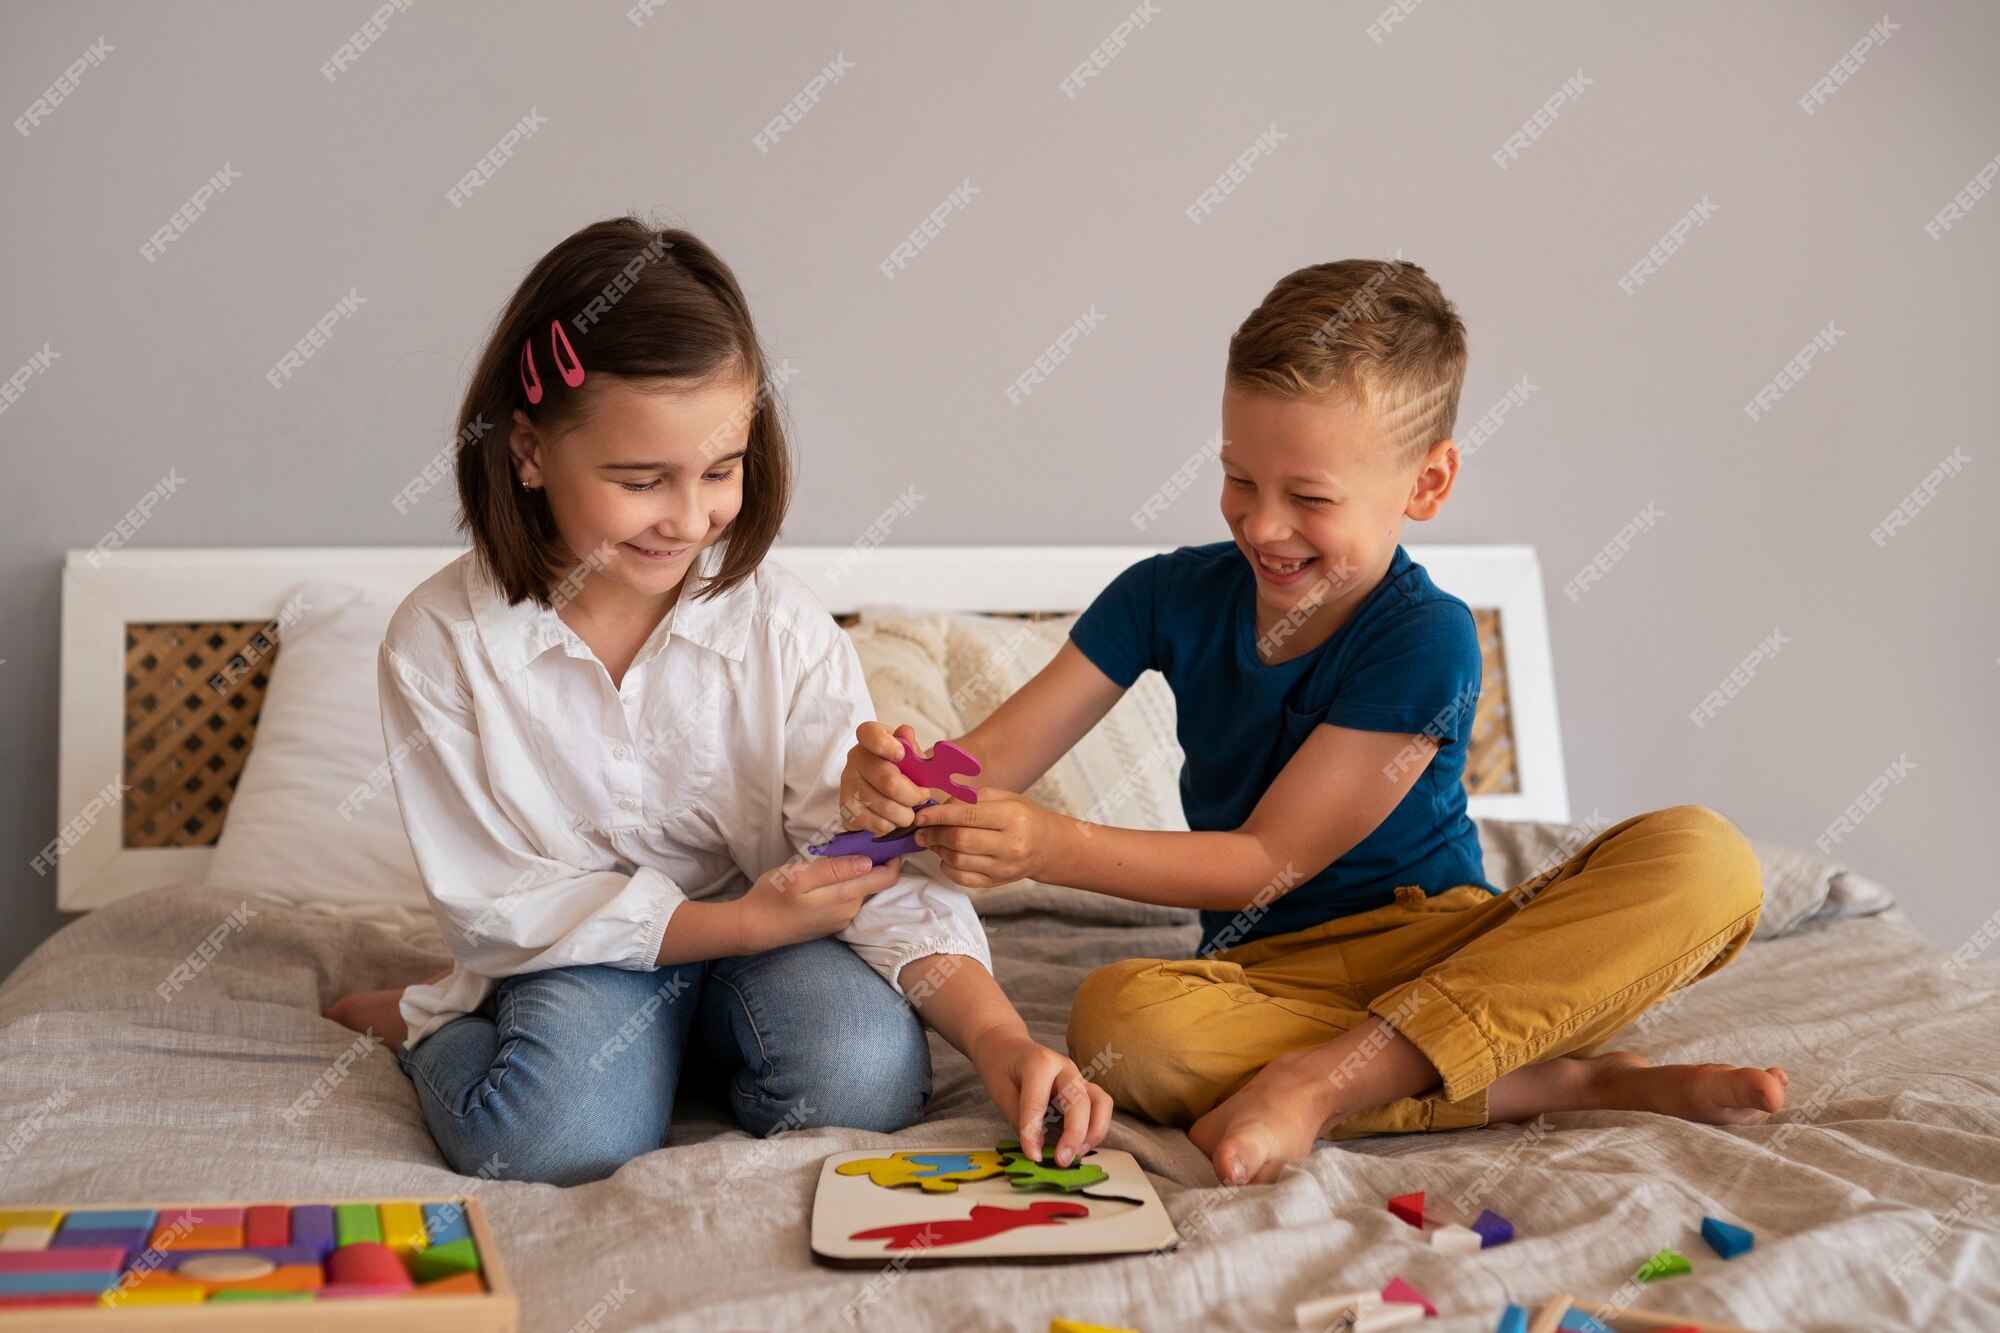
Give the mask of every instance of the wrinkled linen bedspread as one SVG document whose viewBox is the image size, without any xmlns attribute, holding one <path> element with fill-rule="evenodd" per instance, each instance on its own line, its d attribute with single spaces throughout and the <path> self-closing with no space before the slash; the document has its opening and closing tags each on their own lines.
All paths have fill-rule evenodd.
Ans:
<svg viewBox="0 0 2000 1333">
<path fill-rule="evenodd" d="M 682 1115 L 667 1145 L 595 1184 L 572 1189 L 461 1177 L 441 1164 L 403 1074 L 379 1047 L 327 1078 L 354 1035 L 318 1016 L 335 995 L 419 979 L 447 961 L 427 922 L 393 932 L 371 923 L 261 902 L 177 992 L 168 978 L 241 902 L 194 889 L 155 890 L 92 913 L 46 941 L 0 991 L 0 1204 L 337 1196 L 438 1197 L 472 1189 L 483 1200 L 520 1299 L 523 1328 L 1042 1330 L 1053 1315 L 1137 1329 L 1289 1330 L 1298 1301 L 1405 1277 L 1440 1307 L 1435 1333 L 1489 1331 L 1506 1300 L 1532 1304 L 1553 1290 L 1609 1297 L 1655 1249 L 1680 1248 L 1696 1272 L 1648 1287 L 1640 1304 L 1724 1318 L 1757 1329 L 2000 1328 L 2000 971 L 1982 962 L 1960 969 L 1909 929 L 1869 882 L 1796 853 L 1761 845 L 1770 901 L 1762 937 L 1724 972 L 1681 993 L 1617 1041 L 1658 1061 L 1783 1065 L 1792 1075 L 1788 1111 L 1767 1126 L 1720 1129 L 1627 1112 L 1554 1115 L 1537 1124 L 1326 1145 L 1271 1186 L 1224 1189 L 1184 1135 L 1118 1116 L 1107 1144 L 1136 1154 L 1186 1237 L 1178 1252 L 1076 1265 L 849 1271 L 816 1267 L 806 1245 L 809 1210 L 820 1159 L 843 1149 L 987 1146 L 1006 1132 L 966 1061 L 934 1038 L 937 1089 L 925 1123 L 894 1136 L 815 1128 L 757 1141 L 699 1106 Z M 998 974 L 1041 1040 L 1061 1046 L 1068 1000 L 1089 968 L 1124 956 L 1186 956 L 1197 938 L 1185 915 L 1024 884 L 985 897 Z M 1508 1215 L 1520 1239 L 1474 1257 L 1439 1254 L 1382 1207 L 1386 1196 L 1419 1189 Z M 1486 826 L 1489 879 L 1517 883 L 1571 832 L 1562 825 Z M 1703 1246 L 1695 1229 L 1706 1212 L 1753 1227 L 1755 1251 L 1726 1265 Z"/>
</svg>

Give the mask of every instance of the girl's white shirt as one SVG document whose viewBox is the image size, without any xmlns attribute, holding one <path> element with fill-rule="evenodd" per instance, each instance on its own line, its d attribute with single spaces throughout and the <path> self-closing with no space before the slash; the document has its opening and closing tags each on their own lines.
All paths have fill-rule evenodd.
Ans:
<svg viewBox="0 0 2000 1333">
<path fill-rule="evenodd" d="M 736 898 L 763 872 L 798 857 L 805 846 L 838 831 L 838 783 L 856 728 L 874 715 L 855 646 L 798 576 L 771 561 L 715 599 L 678 598 L 614 688 L 606 668 L 557 614 L 528 600 L 511 607 L 470 552 L 419 585 L 394 613 L 378 660 L 383 726 L 399 807 L 434 915 L 456 965 L 442 981 L 406 987 L 400 1004 L 409 1050 L 450 1019 L 477 1010 L 504 976 L 580 964 L 651 970 L 679 903 Z M 870 898 L 839 937 L 896 988 L 901 967 L 931 953 L 966 954 L 992 969 L 983 929 L 964 892 L 908 857 L 898 883 Z M 695 579 L 720 568 L 722 545 L 703 551 Z"/>
</svg>

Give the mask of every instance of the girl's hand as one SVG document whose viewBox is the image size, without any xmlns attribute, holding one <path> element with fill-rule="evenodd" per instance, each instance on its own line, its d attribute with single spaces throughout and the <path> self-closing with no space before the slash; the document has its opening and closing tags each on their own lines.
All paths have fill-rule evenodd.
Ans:
<svg viewBox="0 0 2000 1333">
<path fill-rule="evenodd" d="M 929 799 L 926 791 L 901 772 L 896 763 L 904 756 L 901 740 L 920 753 L 913 729 L 906 724 L 892 732 L 881 722 L 870 721 L 857 728 L 857 744 L 850 749 L 840 784 L 840 812 L 848 827 L 865 829 L 877 836 L 911 824 L 914 807 Z"/>
<path fill-rule="evenodd" d="M 743 896 L 728 905 L 735 909 L 739 953 L 748 954 L 831 935 L 849 925 L 868 897 L 897 883 L 901 858 L 894 858 L 876 868 L 864 855 L 828 858 L 810 858 L 781 865 L 760 876 Z"/>
<path fill-rule="evenodd" d="M 946 876 L 961 886 L 979 888 L 993 887 L 1023 878 L 1044 878 L 1043 872 L 1055 861 L 1055 842 L 1064 830 L 1061 817 L 1018 794 L 991 787 L 980 789 L 978 803 L 949 802 L 914 812 L 914 821 L 923 831 L 917 835 L 919 846 L 937 851 Z"/>
<path fill-rule="evenodd" d="M 1062 1126 L 1054 1153 L 1059 1166 L 1068 1166 L 1101 1143 L 1107 1133 L 1114 1106 L 1108 1092 L 1085 1079 L 1073 1060 L 1035 1042 L 1019 1021 L 977 1041 L 969 1053 L 992 1101 L 1016 1128 L 1023 1153 L 1040 1162 L 1045 1146 L 1045 1125 L 1054 1120 Z"/>
</svg>

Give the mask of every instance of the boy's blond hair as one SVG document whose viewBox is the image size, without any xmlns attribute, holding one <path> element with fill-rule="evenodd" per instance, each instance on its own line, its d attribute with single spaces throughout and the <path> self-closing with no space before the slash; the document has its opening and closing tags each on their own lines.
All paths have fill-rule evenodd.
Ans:
<svg viewBox="0 0 2000 1333">
<path fill-rule="evenodd" d="M 1437 441 L 1451 437 L 1467 362 L 1467 333 L 1451 302 L 1420 265 L 1401 260 L 1348 259 L 1304 267 L 1281 279 L 1232 336 L 1226 375 L 1230 384 L 1283 397 L 1313 401 L 1348 400 L 1373 414 L 1395 453 L 1396 467 L 1412 468 Z"/>
</svg>

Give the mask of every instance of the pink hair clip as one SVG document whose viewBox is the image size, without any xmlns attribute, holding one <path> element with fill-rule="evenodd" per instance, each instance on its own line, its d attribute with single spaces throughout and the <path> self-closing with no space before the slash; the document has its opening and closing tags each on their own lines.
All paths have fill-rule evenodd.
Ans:
<svg viewBox="0 0 2000 1333">
<path fill-rule="evenodd" d="M 566 385 L 573 388 L 581 385 L 585 381 L 586 373 L 559 320 L 551 320 L 551 356 Z M 534 365 L 531 336 L 524 340 L 521 355 L 520 373 L 524 390 L 531 405 L 539 404 L 544 395 L 544 390 Z M 564 365 L 562 355 L 566 351 L 571 365 Z"/>
</svg>

